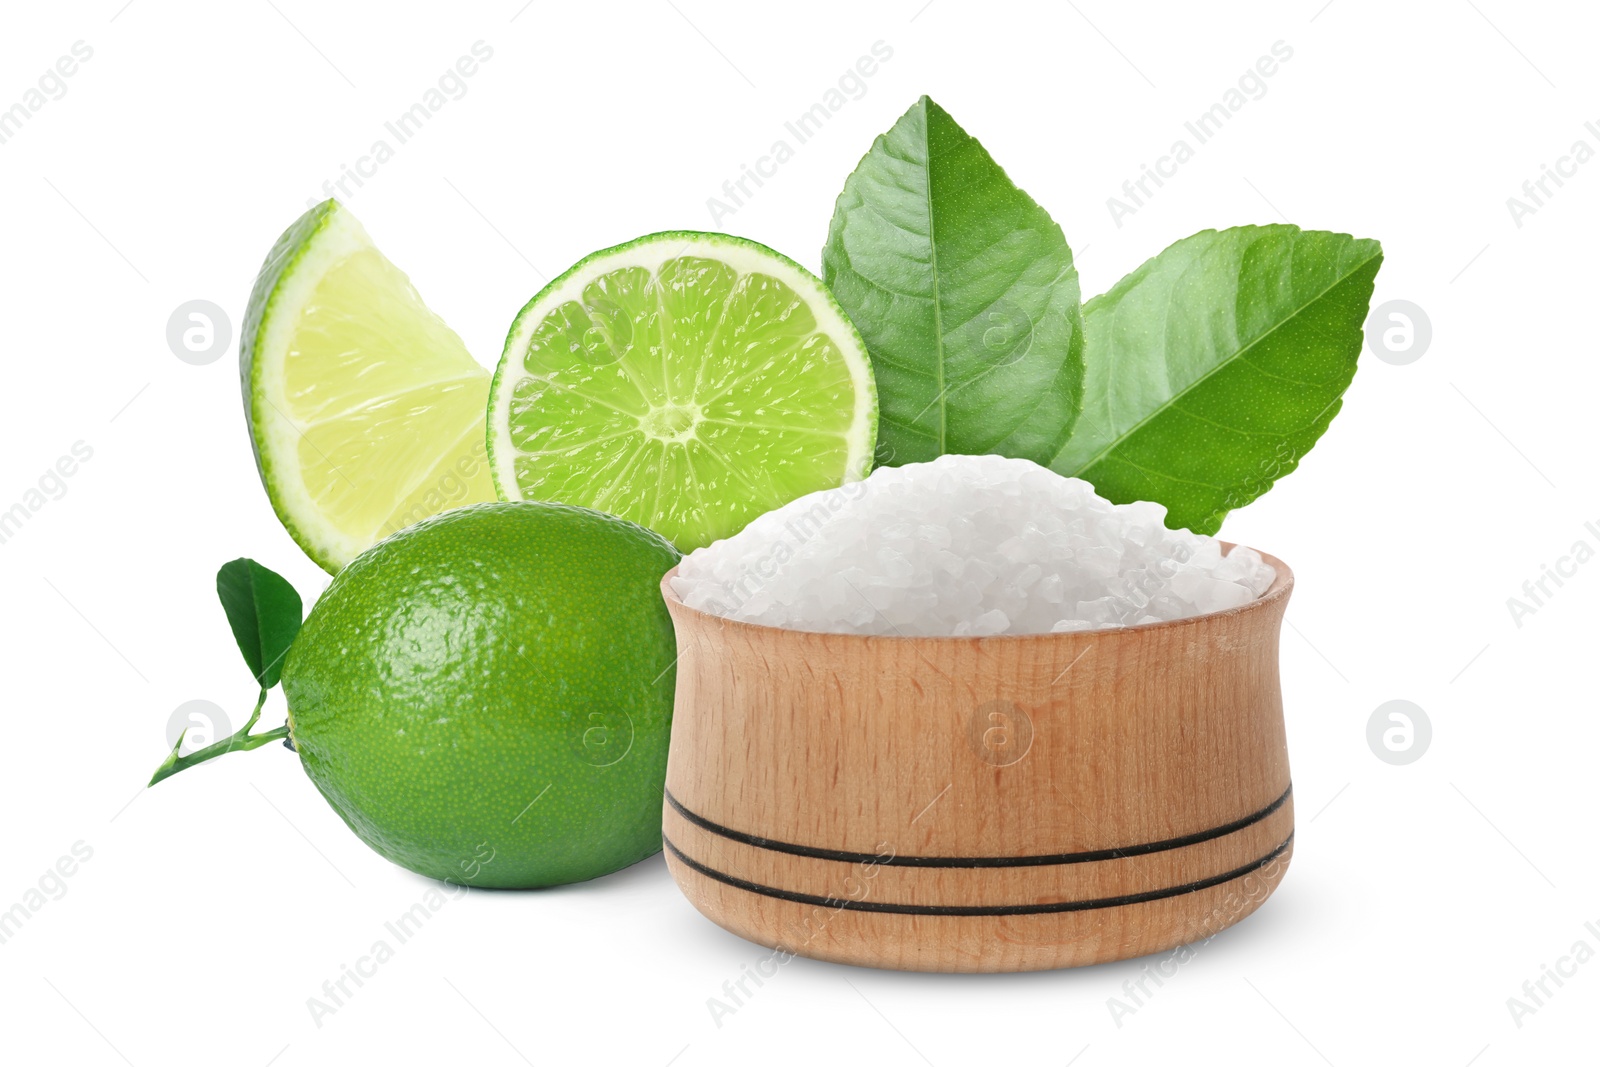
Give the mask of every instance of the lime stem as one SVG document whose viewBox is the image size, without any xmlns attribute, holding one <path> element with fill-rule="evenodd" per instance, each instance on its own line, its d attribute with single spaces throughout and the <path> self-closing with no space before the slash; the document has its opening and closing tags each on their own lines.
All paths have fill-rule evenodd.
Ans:
<svg viewBox="0 0 1600 1067">
<path fill-rule="evenodd" d="M 147 788 L 174 774 L 200 763 L 235 750 L 248 750 L 290 736 L 287 724 L 252 736 L 249 732 L 258 720 L 268 696 L 268 690 L 262 689 L 249 719 L 241 729 L 230 736 L 185 756 L 179 755 L 187 730 L 181 735 L 170 754 L 157 770 L 148 784 Z"/>
</svg>

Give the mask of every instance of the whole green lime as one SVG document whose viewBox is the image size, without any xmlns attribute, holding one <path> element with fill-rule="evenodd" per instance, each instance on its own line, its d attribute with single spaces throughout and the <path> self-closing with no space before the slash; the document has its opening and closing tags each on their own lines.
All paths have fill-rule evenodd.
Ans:
<svg viewBox="0 0 1600 1067">
<path fill-rule="evenodd" d="M 387 859 L 419 873 L 454 883 L 490 887 L 537 887 L 595 878 L 638 861 L 661 848 L 661 805 L 674 687 L 675 639 L 658 584 L 680 555 L 665 539 L 635 524 L 586 508 L 528 502 L 483 504 L 451 511 L 402 531 L 362 553 L 340 572 L 312 610 L 286 659 L 282 677 L 293 741 L 309 777 L 357 835 Z"/>
</svg>

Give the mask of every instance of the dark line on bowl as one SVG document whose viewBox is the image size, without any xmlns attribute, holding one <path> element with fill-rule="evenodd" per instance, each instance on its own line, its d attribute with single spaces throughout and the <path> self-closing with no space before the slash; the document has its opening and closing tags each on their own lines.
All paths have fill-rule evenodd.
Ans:
<svg viewBox="0 0 1600 1067">
<path fill-rule="evenodd" d="M 772 851 L 814 859 L 885 866 L 932 868 L 998 868 L 1047 866 L 1102 861 L 1144 855 L 1181 848 L 1227 836 L 1270 817 L 1287 802 L 1292 792 L 1292 783 L 1277 799 L 1259 810 L 1241 818 L 1214 828 L 1159 841 L 1101 850 L 1037 855 L 960 857 L 895 855 L 889 856 L 816 847 L 777 841 L 726 827 L 689 810 L 668 791 L 664 791 L 667 803 L 690 823 L 715 834 L 740 843 Z"/>
<path fill-rule="evenodd" d="M 795 892 L 756 883 L 710 868 L 687 856 L 664 836 L 663 845 L 670 854 L 696 872 L 734 888 L 795 903 L 845 910 L 887 914 L 963 917 L 1013 916 L 1062 913 L 1132 905 L 1184 895 L 1221 885 L 1257 871 L 1271 863 L 1290 848 L 1294 835 L 1292 831 L 1281 844 L 1259 859 L 1228 872 L 1176 886 L 1107 898 L 1034 904 L 952 906 L 899 904 L 886 902 L 842 899 Z"/>
</svg>

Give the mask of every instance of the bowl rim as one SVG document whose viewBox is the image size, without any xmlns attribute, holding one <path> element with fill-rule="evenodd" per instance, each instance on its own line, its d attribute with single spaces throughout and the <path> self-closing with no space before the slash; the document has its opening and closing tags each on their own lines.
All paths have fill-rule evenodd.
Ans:
<svg viewBox="0 0 1600 1067">
<path fill-rule="evenodd" d="M 1255 548 L 1262 559 L 1274 568 L 1277 576 L 1265 592 L 1245 604 L 1179 619 L 1075 631 L 985 635 L 949 635 L 863 634 L 837 631 L 809 630 L 750 622 L 696 609 L 683 602 L 671 585 L 671 580 L 677 576 L 681 563 L 672 567 L 660 580 L 662 596 L 668 607 L 724 626 L 789 635 L 862 641 L 957 643 L 1087 640 L 1113 640 L 1167 628 L 1207 626 L 1217 620 L 1233 618 L 1278 607 L 1289 597 L 1295 581 L 1293 572 L 1280 558 Z M 1217 539 L 1226 553 L 1240 547 L 1238 543 Z"/>
</svg>

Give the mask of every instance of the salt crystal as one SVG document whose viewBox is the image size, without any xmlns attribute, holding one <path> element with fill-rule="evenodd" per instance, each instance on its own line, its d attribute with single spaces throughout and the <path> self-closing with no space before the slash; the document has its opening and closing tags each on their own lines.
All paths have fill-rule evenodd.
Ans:
<svg viewBox="0 0 1600 1067">
<path fill-rule="evenodd" d="M 1010 621 L 1005 612 L 998 610 L 991 610 L 984 613 L 973 620 L 971 632 L 977 635 L 988 635 L 1004 633 L 1008 629 Z"/>
<path fill-rule="evenodd" d="M 1224 555 L 1215 539 L 1165 528 L 1165 507 L 1147 501 L 1113 506 L 1082 480 L 1065 478 L 1026 460 L 948 455 L 929 463 L 878 469 L 864 482 L 811 494 L 754 520 L 743 532 L 688 554 L 671 586 L 691 608 L 754 623 L 814 631 L 928 636 L 1063 633 L 1172 620 L 1243 605 L 1265 592 L 1277 576 L 1258 554 L 1241 546 Z"/>
</svg>

